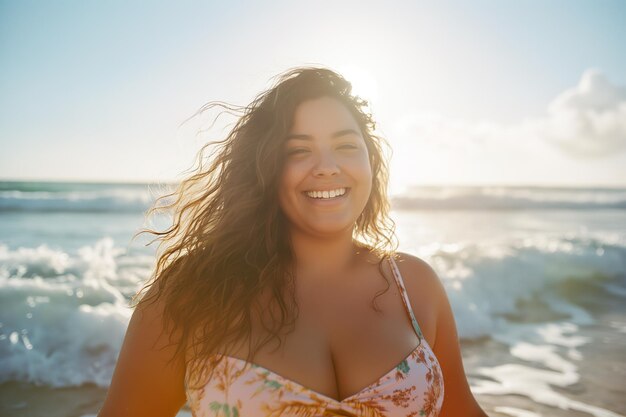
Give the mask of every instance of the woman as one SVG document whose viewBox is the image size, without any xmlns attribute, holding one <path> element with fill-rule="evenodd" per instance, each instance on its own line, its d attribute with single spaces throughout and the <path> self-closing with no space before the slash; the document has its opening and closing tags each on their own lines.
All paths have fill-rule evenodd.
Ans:
<svg viewBox="0 0 626 417">
<path fill-rule="evenodd" d="M 197 173 L 183 181 L 175 193 L 176 200 L 165 208 L 175 208 L 174 226 L 164 232 L 149 231 L 168 246 L 159 257 L 153 280 L 132 315 L 107 397 L 99 416 L 174 416 L 187 400 L 195 416 L 485 416 L 470 392 L 463 368 L 454 320 L 443 286 L 432 268 L 418 257 L 395 252 L 393 224 L 388 218 L 387 166 L 383 156 L 383 139 L 373 135 L 374 121 L 363 109 L 368 103 L 351 94 L 351 85 L 336 72 L 322 68 L 297 68 L 282 75 L 276 84 L 243 109 L 243 115 L 224 141 L 220 142 L 209 167 L 205 169 L 201 151 Z"/>
</svg>

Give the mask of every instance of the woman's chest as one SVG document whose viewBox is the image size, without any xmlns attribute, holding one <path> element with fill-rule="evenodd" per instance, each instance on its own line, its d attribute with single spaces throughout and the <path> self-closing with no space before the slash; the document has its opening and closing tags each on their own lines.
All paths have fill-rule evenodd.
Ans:
<svg viewBox="0 0 626 417">
<path fill-rule="evenodd" d="M 342 398 L 358 391 L 395 366 L 418 346 L 418 338 L 413 329 L 409 315 L 398 288 L 391 276 L 387 283 L 381 276 L 371 275 L 360 275 L 357 280 L 344 279 L 339 286 L 330 281 L 299 285 L 296 295 L 298 314 L 291 331 L 282 337 L 280 345 L 275 340 L 260 348 L 254 356 L 253 363 L 333 398 Z M 433 343 L 436 316 L 424 300 L 412 300 L 415 316 L 428 343 Z M 252 328 L 252 341 L 260 341 L 270 336 L 258 317 Z M 248 352 L 248 346 L 243 346 L 238 350 L 225 353 L 230 356 L 245 358 Z M 274 311 L 269 317 L 278 313 Z"/>
</svg>

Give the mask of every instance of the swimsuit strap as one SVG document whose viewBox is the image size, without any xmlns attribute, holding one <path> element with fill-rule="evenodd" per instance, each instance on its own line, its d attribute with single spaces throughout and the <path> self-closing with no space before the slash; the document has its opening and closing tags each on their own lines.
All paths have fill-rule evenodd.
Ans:
<svg viewBox="0 0 626 417">
<path fill-rule="evenodd" d="M 409 318 L 413 326 L 413 328 L 419 339 L 420 345 L 423 338 L 421 330 L 418 324 L 413 311 L 402 277 L 396 263 L 394 259 L 394 255 L 388 257 L 392 272 L 395 280 L 400 292 L 406 310 L 409 316 Z"/>
</svg>

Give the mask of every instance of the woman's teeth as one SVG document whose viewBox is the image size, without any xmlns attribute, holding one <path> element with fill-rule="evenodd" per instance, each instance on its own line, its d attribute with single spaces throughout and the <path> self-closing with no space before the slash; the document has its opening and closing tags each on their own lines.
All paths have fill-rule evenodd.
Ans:
<svg viewBox="0 0 626 417">
<path fill-rule="evenodd" d="M 327 199 L 341 196 L 345 194 L 346 192 L 346 188 L 338 188 L 338 189 L 326 191 L 309 191 L 305 192 L 306 195 L 312 198 L 321 199 Z"/>
</svg>

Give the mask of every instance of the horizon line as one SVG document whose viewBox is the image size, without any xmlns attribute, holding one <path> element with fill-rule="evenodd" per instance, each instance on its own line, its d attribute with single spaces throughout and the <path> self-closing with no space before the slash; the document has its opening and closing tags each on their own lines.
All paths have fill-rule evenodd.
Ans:
<svg viewBox="0 0 626 417">
<path fill-rule="evenodd" d="M 577 185 L 573 184 L 553 183 L 530 184 L 514 183 L 460 183 L 456 184 L 452 183 L 418 183 L 400 187 L 407 190 L 412 188 L 427 187 L 495 187 L 520 188 L 604 188 L 626 188 L 626 184 L 581 184 Z M 0 182 L 29 182 L 52 183 L 65 183 L 103 185 L 141 185 L 164 184 L 176 184 L 182 180 L 173 179 L 130 179 L 126 180 L 108 179 L 63 179 L 59 178 L 53 179 L 47 178 L 43 179 L 31 178 L 0 177 Z"/>
</svg>

